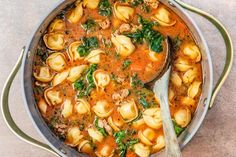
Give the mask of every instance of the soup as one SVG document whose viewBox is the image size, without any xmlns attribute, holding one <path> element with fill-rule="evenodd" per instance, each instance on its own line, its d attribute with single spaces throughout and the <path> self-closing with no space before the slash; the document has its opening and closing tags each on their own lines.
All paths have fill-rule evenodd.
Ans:
<svg viewBox="0 0 236 157">
<path fill-rule="evenodd" d="M 152 79 L 156 72 L 163 67 L 167 54 L 167 46 L 165 40 L 170 36 L 174 52 L 169 90 L 169 103 L 174 127 L 176 134 L 180 135 L 190 122 L 196 109 L 201 93 L 202 76 L 201 65 L 201 53 L 185 23 L 173 12 L 157 0 L 85 0 L 77 1 L 60 14 L 50 23 L 39 44 L 34 61 L 33 75 L 34 82 L 33 86 L 38 108 L 49 127 L 61 140 L 78 151 L 92 156 L 105 157 L 119 156 L 124 157 L 133 157 L 137 156 L 146 157 L 159 151 L 165 147 L 160 107 L 158 99 L 154 94 L 145 84 L 148 80 Z"/>
</svg>

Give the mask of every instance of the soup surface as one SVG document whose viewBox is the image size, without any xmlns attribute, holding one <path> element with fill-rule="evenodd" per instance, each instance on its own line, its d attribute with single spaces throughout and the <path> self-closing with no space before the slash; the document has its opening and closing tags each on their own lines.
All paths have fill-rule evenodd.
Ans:
<svg viewBox="0 0 236 157">
<path fill-rule="evenodd" d="M 201 66 L 201 53 L 194 41 L 188 28 L 180 18 L 160 2 L 156 0 L 84 0 L 75 2 L 52 21 L 39 44 L 34 61 L 33 75 L 34 81 L 34 91 L 38 108 L 51 130 L 64 142 L 77 150 L 90 156 L 107 157 L 115 156 L 128 157 L 147 157 L 159 151 L 165 147 L 159 102 L 152 91 L 145 86 L 146 81 L 152 79 L 156 72 L 162 68 L 166 57 L 166 48 L 165 41 L 168 36 L 171 38 L 174 51 L 174 59 L 169 88 L 169 102 L 175 130 L 178 136 L 188 126 L 197 106 L 201 92 L 202 75 Z"/>
</svg>

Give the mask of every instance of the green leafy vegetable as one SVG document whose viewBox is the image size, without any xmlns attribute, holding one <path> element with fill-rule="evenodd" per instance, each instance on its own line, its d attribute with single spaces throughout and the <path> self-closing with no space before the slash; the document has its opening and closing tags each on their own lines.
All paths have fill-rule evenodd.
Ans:
<svg viewBox="0 0 236 157">
<path fill-rule="evenodd" d="M 82 43 L 78 48 L 77 51 L 81 57 L 87 56 L 90 52 L 90 51 L 99 47 L 98 40 L 96 37 L 92 37 L 88 38 L 84 37 L 83 39 L 82 37 L 82 41 L 83 45 Z"/>
<path fill-rule="evenodd" d="M 140 80 L 139 79 L 137 74 L 134 74 L 131 79 L 131 86 L 134 88 L 139 87 L 143 87 L 144 85 L 144 83 Z"/>
<path fill-rule="evenodd" d="M 87 21 L 81 25 L 84 30 L 87 31 L 94 29 L 96 25 L 96 22 L 92 19 L 87 19 L 89 20 L 85 20 Z"/>
<path fill-rule="evenodd" d="M 111 6 L 109 2 L 109 0 L 100 0 L 99 5 L 99 14 L 103 16 L 111 16 L 112 12 Z"/>
<path fill-rule="evenodd" d="M 177 50 L 179 49 L 181 44 L 182 44 L 182 39 L 181 41 L 178 35 L 177 38 L 176 36 L 173 40 L 172 38 L 173 47 L 176 51 Z"/>
<path fill-rule="evenodd" d="M 173 120 L 174 129 L 177 136 L 179 136 L 184 130 L 184 128 L 182 128 Z"/>
<path fill-rule="evenodd" d="M 126 36 L 131 38 L 133 43 L 138 44 L 142 44 L 143 42 L 143 34 L 141 30 L 137 30 L 136 32 L 125 34 Z"/>
<path fill-rule="evenodd" d="M 146 13 L 149 13 L 150 11 L 150 9 L 148 5 L 144 4 L 141 6 L 141 10 Z"/>
<path fill-rule="evenodd" d="M 99 126 L 98 123 L 98 117 L 96 117 L 95 120 L 95 126 L 98 130 L 101 134 L 102 133 L 103 136 L 108 136 L 108 134 L 105 129 Z"/>
<path fill-rule="evenodd" d="M 149 103 L 147 101 L 143 95 L 139 100 L 139 102 L 145 109 L 150 107 Z"/>
<path fill-rule="evenodd" d="M 83 81 L 84 80 L 80 80 L 76 82 L 75 81 L 74 87 L 76 90 L 80 90 L 84 89 L 85 85 Z"/>
<path fill-rule="evenodd" d="M 122 65 L 122 69 L 124 70 L 128 68 L 131 64 L 132 62 L 129 60 L 125 60 Z"/>
<path fill-rule="evenodd" d="M 131 6 L 135 7 L 141 4 L 143 4 L 143 0 L 132 0 L 130 4 L 131 4 Z"/>
</svg>

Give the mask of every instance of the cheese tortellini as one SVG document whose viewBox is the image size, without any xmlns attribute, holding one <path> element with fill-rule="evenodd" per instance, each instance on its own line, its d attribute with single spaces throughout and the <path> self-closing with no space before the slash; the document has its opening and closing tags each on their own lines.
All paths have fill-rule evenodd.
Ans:
<svg viewBox="0 0 236 157">
<path fill-rule="evenodd" d="M 164 135 L 160 135 L 156 138 L 154 146 L 152 147 L 155 152 L 156 152 L 164 148 L 165 146 L 165 139 Z"/>
<path fill-rule="evenodd" d="M 134 148 L 134 151 L 138 156 L 143 157 L 149 157 L 150 153 L 150 148 L 149 147 L 142 144 L 143 143 L 138 143 L 136 144 L 135 144 L 133 148 Z"/>
<path fill-rule="evenodd" d="M 64 81 L 65 81 L 69 74 L 70 70 L 71 69 L 67 69 L 67 70 L 62 71 L 64 72 L 58 73 L 54 76 L 54 77 L 52 81 L 52 86 L 56 86 L 60 84 Z"/>
<path fill-rule="evenodd" d="M 197 95 L 200 89 L 201 82 L 197 81 L 194 81 L 190 86 L 188 90 L 188 96 L 191 98 L 195 98 Z"/>
<path fill-rule="evenodd" d="M 182 83 L 182 79 L 181 78 L 178 74 L 179 73 L 173 72 L 172 73 L 170 79 L 173 84 L 177 87 L 181 87 Z"/>
<path fill-rule="evenodd" d="M 55 51 L 63 50 L 65 46 L 65 41 L 64 37 L 65 38 L 64 34 L 59 32 L 57 32 L 53 33 L 45 34 L 43 38 L 45 44 L 47 48 L 48 48 L 52 50 L 57 50 Z"/>
<path fill-rule="evenodd" d="M 78 151 L 80 152 L 87 153 L 91 153 L 93 150 L 93 148 L 90 141 L 86 140 L 84 140 L 81 142 L 80 143 L 78 146 Z"/>
<path fill-rule="evenodd" d="M 183 82 L 186 84 L 192 83 L 197 76 L 198 72 L 196 67 L 195 67 L 191 69 L 190 69 L 184 73 L 183 78 Z"/>
<path fill-rule="evenodd" d="M 142 143 L 144 143 L 144 144 L 149 146 L 153 145 L 153 141 L 155 137 L 155 131 L 152 129 L 148 128 L 142 131 L 139 131 L 138 136 Z"/>
<path fill-rule="evenodd" d="M 84 70 L 89 66 L 86 65 L 81 65 L 73 67 L 72 67 L 69 72 L 69 74 L 67 78 L 67 80 L 71 81 L 69 82 L 74 82 L 78 79 L 79 79 Z"/>
<path fill-rule="evenodd" d="M 51 81 L 53 79 L 53 75 L 50 73 L 50 69 L 47 67 L 40 67 L 39 72 L 40 73 L 34 73 L 34 76 L 36 79 L 37 80 L 41 82 L 42 82 L 46 83 Z"/>
<path fill-rule="evenodd" d="M 109 117 L 113 111 L 113 109 L 106 100 L 101 100 L 97 102 L 95 106 L 93 106 L 93 110 L 98 117 L 103 118 Z"/>
<path fill-rule="evenodd" d="M 100 133 L 97 129 L 93 128 L 89 128 L 88 131 L 89 136 L 94 140 L 92 141 L 95 141 L 102 142 L 104 138 L 104 137 L 101 132 Z"/>
<path fill-rule="evenodd" d="M 81 44 L 81 42 L 77 41 L 72 43 L 71 43 L 68 50 L 68 54 L 71 61 L 74 61 L 82 59 L 83 57 L 80 56 L 77 50 L 78 48 Z"/>
<path fill-rule="evenodd" d="M 57 72 L 59 72 L 65 69 L 67 64 L 66 63 L 66 59 L 64 54 L 62 53 L 56 52 L 58 53 L 54 53 L 49 56 L 46 61 L 46 62 L 51 69 Z"/>
<path fill-rule="evenodd" d="M 109 145 L 105 145 L 101 148 L 103 149 L 99 149 L 101 150 L 95 152 L 95 154 L 99 157 L 112 157 L 114 153 L 114 149 Z"/>
<path fill-rule="evenodd" d="M 106 86 L 110 83 L 110 77 L 108 73 L 108 72 L 101 70 L 96 70 L 93 75 L 94 82 L 97 88 L 97 90 L 102 89 L 102 91 L 104 90 Z"/>
<path fill-rule="evenodd" d="M 97 8 L 100 1 L 101 0 L 83 0 L 83 6 L 88 8 L 91 9 L 96 9 Z"/>
<path fill-rule="evenodd" d="M 38 103 L 38 107 L 41 113 L 45 115 L 47 111 L 48 106 L 44 99 L 40 99 Z"/>
<path fill-rule="evenodd" d="M 182 72 L 185 72 L 193 67 L 194 66 L 190 65 L 190 63 L 186 60 L 182 58 L 181 58 L 177 59 L 177 60 L 174 64 L 174 65 L 176 68 L 178 70 Z"/>
<path fill-rule="evenodd" d="M 174 117 L 175 120 L 177 124 L 183 128 L 185 127 L 190 123 L 191 119 L 191 111 L 186 107 L 187 108 L 179 109 L 179 110 L 175 112 Z"/>
<path fill-rule="evenodd" d="M 65 28 L 65 22 L 63 20 L 59 19 L 56 19 L 49 25 L 48 32 L 63 31 Z"/>
<path fill-rule="evenodd" d="M 97 50 L 92 50 L 89 54 L 84 60 L 90 62 L 91 63 L 98 64 L 100 61 L 100 55 L 106 53 L 104 51 L 100 49 L 95 49 Z"/>
<path fill-rule="evenodd" d="M 114 5 L 114 10 L 113 8 L 114 16 L 120 20 L 125 21 L 123 22 L 127 22 L 134 14 L 134 8 L 131 7 L 126 5 L 120 4 L 118 4 L 117 1 Z"/>
<path fill-rule="evenodd" d="M 80 129 L 78 128 L 80 127 L 73 127 L 69 129 L 66 137 L 66 143 L 71 146 L 74 147 L 78 145 L 83 137 L 84 137 L 81 133 Z"/>
<path fill-rule="evenodd" d="M 46 101 L 49 105 L 56 105 L 62 103 L 63 100 L 61 95 L 60 91 L 58 91 L 52 88 L 48 88 L 50 89 L 45 90 L 44 95 L 44 97 Z"/>
<path fill-rule="evenodd" d="M 71 101 L 72 100 L 66 99 L 63 104 L 62 107 L 63 105 L 62 114 L 64 118 L 67 118 L 72 115 L 73 109 L 73 105 Z"/>
<path fill-rule="evenodd" d="M 77 113 L 82 115 L 85 114 L 90 113 L 90 104 L 86 101 L 88 100 L 82 99 L 78 99 L 76 105 L 75 104 L 75 109 Z"/>
<path fill-rule="evenodd" d="M 129 122 L 135 119 L 136 117 L 137 119 L 138 114 L 138 110 L 135 102 L 133 99 L 131 100 L 121 102 L 120 106 L 121 105 L 121 107 L 119 109 L 119 111 L 121 115 L 125 122 Z"/>
<path fill-rule="evenodd" d="M 143 118 L 146 124 L 150 127 L 154 129 L 160 129 L 162 127 L 162 123 L 161 112 L 160 108 L 148 108 L 150 109 L 146 109 L 143 113 Z"/>
<path fill-rule="evenodd" d="M 162 7 L 161 7 L 159 8 L 158 8 L 154 16 L 152 16 L 152 19 L 156 21 L 162 26 L 172 26 L 176 24 L 176 20 L 173 20 L 171 17 L 171 13 L 166 9 Z"/>
<path fill-rule="evenodd" d="M 83 12 L 83 3 L 78 0 L 76 3 L 76 7 L 73 9 L 71 11 L 68 17 L 67 17 L 69 22 L 73 24 L 75 24 L 80 21 L 81 17 L 82 18 L 84 10 Z"/>
<path fill-rule="evenodd" d="M 190 44 L 186 44 L 183 50 L 183 53 L 189 57 L 191 59 L 196 61 L 194 62 L 199 62 L 201 59 L 201 53 L 199 49 L 195 44 L 191 43 L 192 44 L 188 43 Z"/>
<path fill-rule="evenodd" d="M 111 38 L 111 40 L 115 46 L 116 48 L 116 52 L 120 55 L 124 57 L 126 57 L 130 55 L 134 52 L 135 48 L 135 47 L 132 42 L 130 38 L 126 36 L 122 35 L 115 35 L 113 34 Z"/>
</svg>

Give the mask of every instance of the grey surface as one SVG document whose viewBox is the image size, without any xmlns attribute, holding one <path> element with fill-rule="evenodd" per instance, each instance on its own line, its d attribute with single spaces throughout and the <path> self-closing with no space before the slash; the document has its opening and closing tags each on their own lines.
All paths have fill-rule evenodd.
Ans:
<svg viewBox="0 0 236 157">
<path fill-rule="evenodd" d="M 235 157 L 236 155 L 236 78 L 236 63 L 234 63 L 232 71 L 217 98 L 213 109 L 209 111 L 207 116 L 202 126 L 194 138 L 183 151 L 184 157 Z M 22 46 L 26 45 L 29 41 L 33 33 L 39 24 L 42 18 L 44 18 L 49 11 L 62 0 L 55 0 L 51 1 L 47 0 L 0 0 L 0 55 L 0 88 L 1 90 L 5 81 L 16 61 Z M 15 137 L 6 126 L 3 121 L 1 114 L 0 119 L 0 157 L 32 157 L 49 157 L 53 155 L 23 142 Z M 206 1 L 196 0 L 183 0 L 186 2 L 202 9 L 212 14 L 225 24 L 235 43 L 236 41 L 236 1 L 234 0 L 223 1 L 219 0 L 210 0 Z M 193 14 L 191 14 L 194 18 L 205 36 L 208 42 L 213 60 L 215 79 L 217 79 L 223 67 L 224 61 L 224 46 L 221 37 L 215 28 L 208 22 L 204 19 Z M 20 75 L 18 74 L 13 84 L 10 94 L 10 105 L 14 118 L 21 128 L 30 135 L 40 140 L 41 139 L 35 130 L 24 108 L 22 99 L 20 81 Z"/>
</svg>

